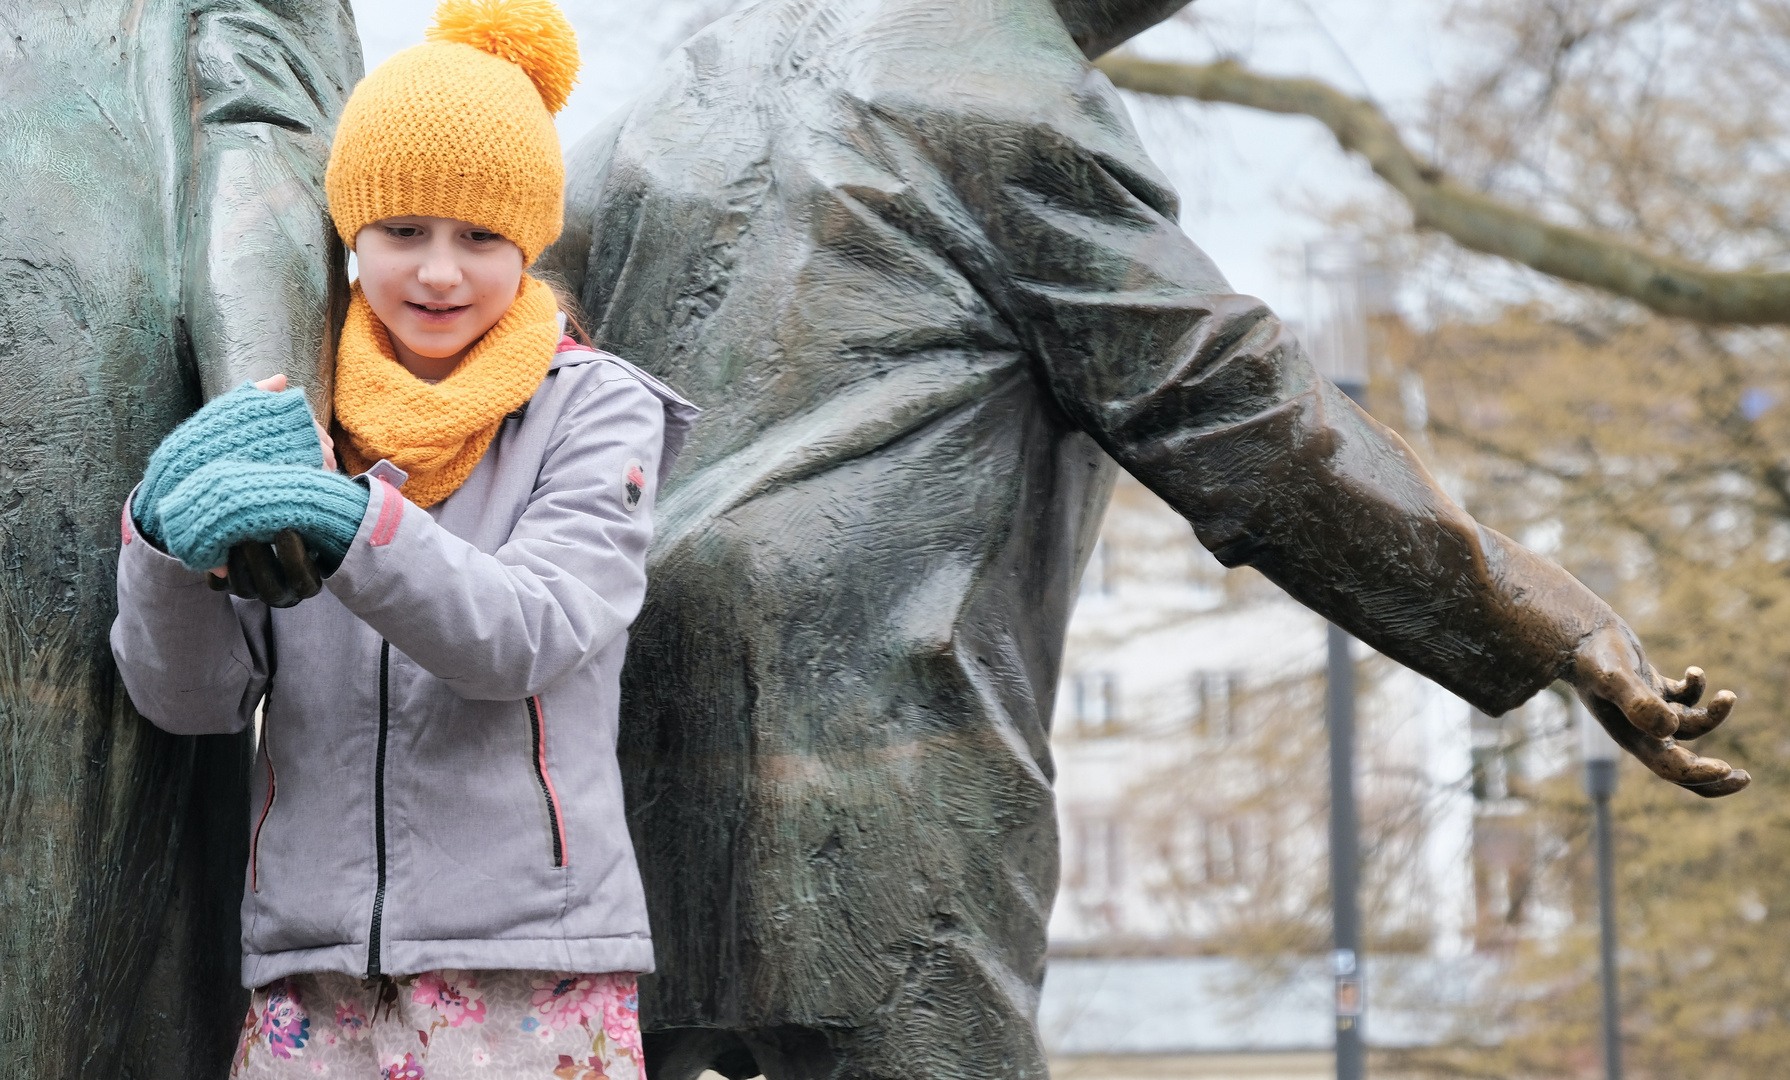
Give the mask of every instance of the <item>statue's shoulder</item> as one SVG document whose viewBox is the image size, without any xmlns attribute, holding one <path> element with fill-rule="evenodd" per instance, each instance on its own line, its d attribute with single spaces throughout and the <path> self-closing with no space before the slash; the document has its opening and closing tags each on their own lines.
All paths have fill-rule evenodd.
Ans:
<svg viewBox="0 0 1790 1080">
<path fill-rule="evenodd" d="M 907 161 L 930 160 L 949 174 L 986 177 L 1034 172 L 1040 164 L 1080 160 L 1113 163 L 1166 206 L 1173 200 L 1144 151 L 1114 87 L 1082 55 L 1050 0 L 764 0 L 701 30 L 665 61 L 637 99 L 575 148 L 568 161 L 568 229 L 582 258 L 595 235 L 574 220 L 577 208 L 598 205 L 632 207 L 646 194 L 696 200 L 708 207 L 716 191 L 728 191 L 728 207 L 750 207 L 776 169 L 809 169 L 822 184 L 841 176 L 861 177 L 860 159 L 886 174 L 903 175 Z M 612 213 L 597 225 L 610 234 L 637 226 L 633 218 Z"/>
<path fill-rule="evenodd" d="M 954 0 L 768 0 L 749 6 L 698 31 L 665 60 L 629 111 L 634 115 L 672 111 L 693 114 L 777 105 L 800 112 L 817 97 L 843 97 L 868 102 L 902 99 L 928 102 L 935 107 L 983 109 L 988 105 L 1078 95 L 1090 69 L 1050 0 L 997 0 L 972 4 Z"/>
</svg>

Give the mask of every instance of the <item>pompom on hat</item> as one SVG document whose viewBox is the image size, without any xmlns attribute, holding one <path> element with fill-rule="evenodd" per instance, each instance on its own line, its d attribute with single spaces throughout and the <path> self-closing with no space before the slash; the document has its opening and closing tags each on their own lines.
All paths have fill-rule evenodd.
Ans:
<svg viewBox="0 0 1790 1080">
<path fill-rule="evenodd" d="M 325 181 L 331 214 L 341 237 L 351 250 L 360 229 L 375 221 L 407 214 L 469 220 L 515 241 L 529 264 L 560 234 L 563 221 L 564 165 L 552 117 L 568 99 L 580 65 L 575 32 L 552 0 L 442 0 L 425 42 L 393 56 L 357 84 L 338 121 Z"/>
</svg>

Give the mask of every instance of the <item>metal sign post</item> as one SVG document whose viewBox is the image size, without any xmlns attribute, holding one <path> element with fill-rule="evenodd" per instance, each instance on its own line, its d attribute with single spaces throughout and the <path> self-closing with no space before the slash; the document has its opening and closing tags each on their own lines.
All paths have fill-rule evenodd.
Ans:
<svg viewBox="0 0 1790 1080">
<path fill-rule="evenodd" d="M 1586 790 L 1593 803 L 1600 938 L 1600 970 L 1602 1001 L 1602 1046 L 1606 1080 L 1622 1080 L 1620 1033 L 1620 1009 L 1616 955 L 1616 920 L 1614 906 L 1613 858 L 1610 800 L 1616 790 L 1618 747 L 1595 718 L 1580 704 L 1575 704 L 1575 718 L 1580 727 Z"/>
<path fill-rule="evenodd" d="M 1328 671 L 1327 720 L 1330 748 L 1331 814 L 1330 857 L 1333 900 L 1333 938 L 1332 969 L 1335 980 L 1336 1080 L 1362 1080 L 1365 1076 L 1365 1051 L 1362 1028 L 1364 1009 L 1358 900 L 1358 826 L 1353 782 L 1354 764 L 1355 677 L 1349 634 L 1332 624 L 1328 628 Z"/>
</svg>

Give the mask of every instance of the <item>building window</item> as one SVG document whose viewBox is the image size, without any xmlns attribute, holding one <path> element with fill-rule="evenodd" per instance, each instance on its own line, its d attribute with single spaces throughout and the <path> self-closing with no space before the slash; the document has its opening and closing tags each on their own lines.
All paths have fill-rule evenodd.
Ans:
<svg viewBox="0 0 1790 1080">
<path fill-rule="evenodd" d="M 1114 560 L 1111 546 L 1103 539 L 1097 539 L 1093 549 L 1083 569 L 1080 585 L 1080 595 L 1084 597 L 1113 594 L 1115 583 Z"/>
<path fill-rule="evenodd" d="M 1275 852 L 1274 833 L 1268 822 L 1255 815 L 1244 814 L 1203 819 L 1199 824 L 1197 861 L 1192 868 L 1197 879 L 1211 885 L 1259 884 L 1269 879 L 1275 871 Z"/>
<path fill-rule="evenodd" d="M 1233 884 L 1242 877 L 1242 865 L 1246 850 L 1247 838 L 1243 822 L 1236 819 L 1223 820 L 1208 820 L 1206 824 L 1205 879 L 1214 884 Z"/>
<path fill-rule="evenodd" d="M 1072 834 L 1074 856 L 1070 866 L 1070 885 L 1079 891 L 1099 895 L 1118 891 L 1123 883 L 1123 823 L 1117 818 L 1101 816 L 1078 816 L 1073 819 Z"/>
<path fill-rule="evenodd" d="M 1191 690 L 1193 727 L 1198 736 L 1214 738 L 1228 738 L 1235 734 L 1235 714 L 1242 678 L 1240 673 L 1204 671 L 1193 674 Z"/>
<path fill-rule="evenodd" d="M 1111 672 L 1090 672 L 1076 675 L 1071 679 L 1071 702 L 1076 730 L 1080 735 L 1095 736 L 1110 733 L 1119 723 L 1117 676 Z"/>
<path fill-rule="evenodd" d="M 1496 804 L 1521 794 L 1523 789 L 1522 751 L 1525 743 L 1523 725 L 1519 711 L 1500 717 L 1490 717 L 1474 709 L 1470 721 L 1471 743 L 1471 791 L 1476 802 Z"/>
<path fill-rule="evenodd" d="M 1510 776 L 1508 756 L 1504 747 L 1495 746 L 1476 746 L 1471 749 L 1472 777 L 1472 797 L 1479 802 L 1500 802 L 1510 797 Z"/>
</svg>

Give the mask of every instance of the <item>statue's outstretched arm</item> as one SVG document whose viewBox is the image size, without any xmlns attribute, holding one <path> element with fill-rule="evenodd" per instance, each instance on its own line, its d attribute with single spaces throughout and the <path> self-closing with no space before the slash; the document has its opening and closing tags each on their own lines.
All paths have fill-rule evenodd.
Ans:
<svg viewBox="0 0 1790 1080">
<path fill-rule="evenodd" d="M 191 345 L 207 399 L 249 380 L 283 372 L 306 389 L 320 420 L 327 423 L 334 330 L 347 303 L 343 248 L 328 219 L 322 183 L 335 118 L 361 71 L 360 50 L 347 0 L 298 0 L 266 4 L 243 0 L 202 0 L 193 14 L 191 49 L 196 121 L 190 204 L 186 218 L 184 296 Z"/>
<path fill-rule="evenodd" d="M 1693 738 L 1723 722 L 1735 700 L 1726 690 L 1698 709 L 1703 677 L 1695 668 L 1682 684 L 1663 679 L 1649 665 L 1637 637 L 1605 603 L 1563 569 L 1475 521 L 1442 492 L 1400 436 L 1375 422 L 1317 374 L 1271 314 L 1247 297 L 1207 296 L 1207 319 L 1181 342 L 1162 383 L 1124 401 L 1101 402 L 1111 425 L 1099 434 L 1121 463 L 1190 518 L 1203 542 L 1228 565 L 1252 564 L 1301 601 L 1366 641 L 1493 713 L 1515 706 L 1555 679 L 1568 679 L 1618 741 L 1663 777 L 1706 796 L 1728 794 L 1746 785 L 1746 775 L 1677 745 L 1676 736 Z"/>
<path fill-rule="evenodd" d="M 1676 745 L 1721 723 L 1734 700 L 1725 692 L 1700 709 L 1701 673 L 1673 684 L 1653 671 L 1631 631 L 1602 600 L 1557 565 L 1481 525 L 1447 497 L 1399 436 L 1376 422 L 1316 373 L 1300 346 L 1261 301 L 1236 294 L 1173 221 L 1174 202 L 1121 123 L 1098 115 L 1103 97 L 1094 91 L 1075 99 L 1073 112 L 1004 136 L 999 185 L 965 173 L 957 190 L 983 214 L 989 246 L 985 288 L 1025 338 L 1063 410 L 1123 466 L 1192 521 L 1201 541 L 1228 565 L 1253 565 L 1300 601 L 1380 650 L 1496 715 L 1519 704 L 1556 679 L 1568 679 L 1620 742 L 1660 775 L 1704 795 L 1725 795 L 1746 785 L 1746 775 Z"/>
</svg>

